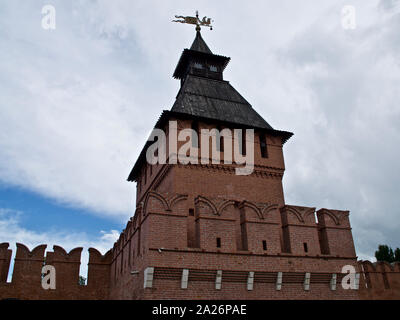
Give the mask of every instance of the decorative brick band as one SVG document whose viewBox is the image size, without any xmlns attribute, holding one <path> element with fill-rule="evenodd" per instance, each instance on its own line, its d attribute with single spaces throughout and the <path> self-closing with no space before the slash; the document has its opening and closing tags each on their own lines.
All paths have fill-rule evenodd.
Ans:
<svg viewBox="0 0 400 320">
<path fill-rule="evenodd" d="M 271 257 L 282 258 L 282 257 L 289 258 L 299 258 L 316 259 L 320 259 L 322 256 L 324 259 L 341 260 L 354 260 L 358 257 L 348 256 L 321 255 L 318 254 L 314 256 L 312 255 L 297 255 L 289 253 L 267 254 L 269 253 L 254 253 L 250 251 L 230 252 L 218 251 L 216 250 L 214 251 L 196 248 L 182 249 L 163 248 L 163 251 L 168 252 L 184 252 L 189 253 L 210 254 L 239 255 L 243 255 Z M 149 248 L 150 251 L 158 251 L 158 248 Z"/>
<path fill-rule="evenodd" d="M 254 283 L 268 283 L 275 284 L 277 292 L 286 284 L 296 284 L 303 285 L 304 291 L 309 291 L 313 284 L 326 284 L 332 291 L 336 290 L 336 283 L 343 278 L 344 274 L 309 272 L 271 272 L 249 271 L 215 270 L 193 269 L 187 269 L 163 267 L 145 268 L 145 288 L 149 288 L 153 286 L 153 280 L 172 280 L 181 281 L 181 288 L 186 290 L 189 282 L 205 281 L 206 282 L 215 282 L 215 290 L 221 290 L 223 282 L 227 283 L 232 282 L 239 283 L 243 283 L 246 287 L 248 291 L 252 291 L 254 287 Z"/>
</svg>

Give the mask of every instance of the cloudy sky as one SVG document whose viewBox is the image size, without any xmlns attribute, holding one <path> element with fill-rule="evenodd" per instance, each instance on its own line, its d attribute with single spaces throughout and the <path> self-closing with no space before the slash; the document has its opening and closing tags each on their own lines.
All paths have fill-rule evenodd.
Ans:
<svg viewBox="0 0 400 320">
<path fill-rule="evenodd" d="M 77 246 L 96 247 L 105 254 L 134 212 L 135 186 L 126 179 L 149 133 L 162 110 L 171 108 L 180 83 L 171 77 L 183 48 L 190 47 L 195 35 L 193 26 L 170 23 L 175 14 L 193 15 L 195 10 L 214 19 L 214 31 L 203 30 L 202 35 L 214 53 L 230 56 L 232 60 L 225 72 L 225 77 L 273 127 L 296 133 L 284 148 L 287 169 L 284 177 L 285 199 L 290 204 L 350 210 L 356 248 L 360 259 L 372 258 L 378 243 L 400 246 L 399 198 L 400 90 L 400 0 L 318 1 L 195 1 L 82 0 L 78 1 L 0 0 L 0 242 L 25 243 L 31 249 L 40 243 L 57 244 L 69 250 Z M 56 10 L 56 30 L 42 29 L 42 6 L 52 4 Z M 355 29 L 342 28 L 342 7 L 351 4 L 355 9 Z M 85 275 L 85 265 L 80 272 Z"/>
</svg>

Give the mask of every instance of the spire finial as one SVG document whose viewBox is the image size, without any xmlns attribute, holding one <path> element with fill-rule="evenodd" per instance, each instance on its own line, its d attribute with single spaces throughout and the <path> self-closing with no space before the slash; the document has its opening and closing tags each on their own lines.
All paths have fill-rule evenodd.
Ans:
<svg viewBox="0 0 400 320">
<path fill-rule="evenodd" d="M 196 31 L 200 31 L 201 29 L 200 25 L 197 23 L 196 26 Z M 197 21 L 199 21 L 199 17 L 198 10 L 196 10 L 196 17 Z"/>
<path fill-rule="evenodd" d="M 172 22 L 177 22 L 181 23 L 192 24 L 196 25 L 196 31 L 200 31 L 201 29 L 200 25 L 201 26 L 209 27 L 211 31 L 213 29 L 211 23 L 214 21 L 210 19 L 212 18 L 207 18 L 205 15 L 200 21 L 198 12 L 196 9 L 196 17 L 186 16 L 181 16 L 175 15 L 175 19 L 176 18 L 181 20 L 172 20 Z"/>
</svg>

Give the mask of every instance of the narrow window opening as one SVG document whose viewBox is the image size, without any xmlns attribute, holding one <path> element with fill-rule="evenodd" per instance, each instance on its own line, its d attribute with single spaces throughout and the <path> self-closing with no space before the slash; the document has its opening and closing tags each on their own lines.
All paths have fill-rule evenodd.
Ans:
<svg viewBox="0 0 400 320">
<path fill-rule="evenodd" d="M 267 244 L 266 240 L 263 240 L 262 243 L 264 252 L 265 251 L 267 250 Z"/>
<path fill-rule="evenodd" d="M 216 66 L 211 65 L 210 67 L 210 71 L 215 72 L 217 72 L 218 71 Z"/>
<path fill-rule="evenodd" d="M 194 209 L 190 208 L 192 209 L 189 209 L 189 216 L 194 216 Z"/>
<path fill-rule="evenodd" d="M 304 252 L 307 253 L 308 251 L 308 247 L 307 243 L 303 243 L 304 248 Z"/>
<path fill-rule="evenodd" d="M 264 134 L 260 134 L 260 143 L 261 155 L 263 158 L 267 158 L 268 156 L 266 140 L 266 138 Z"/>
<path fill-rule="evenodd" d="M 217 248 L 220 248 L 221 246 L 221 238 L 216 238 L 216 244 Z"/>
</svg>

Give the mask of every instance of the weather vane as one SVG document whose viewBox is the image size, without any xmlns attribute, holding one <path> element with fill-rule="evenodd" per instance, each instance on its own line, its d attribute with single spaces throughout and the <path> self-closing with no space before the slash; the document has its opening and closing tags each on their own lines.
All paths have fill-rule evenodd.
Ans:
<svg viewBox="0 0 400 320">
<path fill-rule="evenodd" d="M 213 28 L 211 24 L 213 21 L 212 19 L 205 16 L 204 16 L 201 21 L 199 18 L 198 11 L 196 11 L 196 17 L 186 16 L 181 16 L 175 15 L 175 19 L 176 18 L 181 20 L 172 20 L 172 22 L 176 22 L 183 23 L 192 24 L 196 25 L 196 31 L 200 31 L 201 27 L 199 26 L 202 26 L 209 27 L 211 31 Z"/>
</svg>

